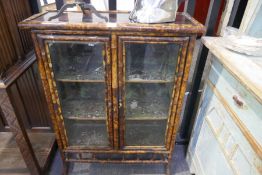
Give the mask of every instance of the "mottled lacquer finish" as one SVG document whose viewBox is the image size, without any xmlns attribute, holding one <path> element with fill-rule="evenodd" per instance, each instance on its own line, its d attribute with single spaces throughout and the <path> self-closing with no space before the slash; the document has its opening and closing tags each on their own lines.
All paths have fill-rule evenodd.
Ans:
<svg viewBox="0 0 262 175">
<path fill-rule="evenodd" d="M 20 23 L 20 27 L 26 29 L 31 29 L 40 72 L 55 132 L 59 147 L 65 162 L 98 162 L 107 163 L 111 162 L 116 163 L 168 163 L 171 158 L 171 154 L 173 150 L 180 117 L 193 51 L 197 35 L 203 34 L 206 31 L 202 25 L 186 14 L 179 13 L 175 22 L 163 24 L 141 24 L 128 22 L 128 13 L 122 12 L 103 12 L 105 16 L 109 16 L 109 22 L 105 22 L 92 16 L 91 21 L 86 21 L 82 14 L 78 12 L 72 12 L 64 13 L 60 18 L 53 21 L 47 21 L 47 18 L 56 13 L 54 12 L 45 12 L 31 17 Z M 97 42 L 105 42 L 105 63 L 106 97 L 107 125 L 110 147 L 104 148 L 94 148 L 72 147 L 68 145 L 68 139 L 64 124 L 59 100 L 49 51 L 47 45 L 47 41 L 63 41 L 72 42 L 76 41 Z M 177 56 L 177 65 L 175 68 L 175 73 L 173 91 L 170 105 L 164 146 L 134 146 L 126 147 L 124 139 L 125 123 L 124 117 L 125 105 L 124 85 L 125 81 L 125 70 L 124 66 L 125 62 L 125 42 L 164 44 L 169 43 L 174 43 L 181 46 Z M 140 159 L 138 155 L 145 155 L 147 154 L 154 154 L 150 159 Z M 105 159 L 98 158 L 102 153 L 110 157 Z M 126 158 L 126 156 L 132 156 L 132 158 Z M 113 154 L 117 159 L 112 158 Z"/>
</svg>

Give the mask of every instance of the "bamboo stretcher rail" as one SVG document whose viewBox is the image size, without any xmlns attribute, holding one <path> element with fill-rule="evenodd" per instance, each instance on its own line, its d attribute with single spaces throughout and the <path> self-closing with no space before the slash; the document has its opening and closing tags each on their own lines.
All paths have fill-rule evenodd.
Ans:
<svg viewBox="0 0 262 175">
<path fill-rule="evenodd" d="M 88 159 L 66 159 L 66 162 L 70 162 L 87 163 L 137 163 L 141 164 L 139 163 L 148 164 L 162 164 L 160 163 L 164 164 L 166 164 L 169 162 L 166 160 L 139 160 L 141 159 L 135 160 L 104 160 L 94 159 L 96 160 Z"/>
</svg>

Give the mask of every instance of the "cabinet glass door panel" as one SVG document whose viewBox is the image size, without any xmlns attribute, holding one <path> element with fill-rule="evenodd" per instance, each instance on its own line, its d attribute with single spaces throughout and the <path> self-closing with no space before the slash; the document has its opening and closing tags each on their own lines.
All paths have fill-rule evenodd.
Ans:
<svg viewBox="0 0 262 175">
<path fill-rule="evenodd" d="M 178 44 L 171 43 L 159 44 L 137 43 L 125 43 L 126 57 L 126 64 L 125 62 L 126 70 L 126 82 L 136 82 L 140 80 L 142 82 L 155 82 L 159 81 L 160 83 L 169 82 L 173 82 L 174 76 L 177 60 L 177 55 L 174 56 L 174 54 L 177 54 L 180 48 Z"/>
<path fill-rule="evenodd" d="M 106 48 L 107 46 L 105 42 L 87 42 L 69 41 L 71 42 L 63 41 L 51 41 L 47 43 L 55 81 L 64 123 L 65 131 L 69 146 L 99 147 L 108 147 L 110 143 L 108 135 L 108 126 L 106 98 L 107 94 L 107 84 L 105 80 L 107 79 L 107 72 L 105 68 L 106 57 Z"/>
<path fill-rule="evenodd" d="M 162 42 L 146 42 L 144 43 L 135 41 L 131 42 L 124 42 L 124 50 L 125 54 L 124 63 L 125 71 L 125 88 L 124 92 L 125 100 L 124 104 L 125 108 L 125 117 L 124 146 L 165 146 L 166 130 L 173 90 L 178 57 L 181 50 L 181 45 L 176 43 Z"/>
<path fill-rule="evenodd" d="M 104 58 L 103 54 L 104 50 L 104 43 L 95 43 L 87 42 L 89 43 L 81 42 L 62 42 L 56 41 L 58 42 L 52 42 L 48 43 L 53 67 L 54 74 L 56 75 L 56 79 L 60 81 L 69 81 L 76 80 L 80 81 L 97 80 L 99 81 L 104 80 L 104 68 L 103 64 Z"/>
</svg>

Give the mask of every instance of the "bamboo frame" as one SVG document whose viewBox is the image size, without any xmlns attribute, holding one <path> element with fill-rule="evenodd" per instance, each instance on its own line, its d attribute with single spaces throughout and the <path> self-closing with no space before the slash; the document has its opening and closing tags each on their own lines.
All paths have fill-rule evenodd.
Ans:
<svg viewBox="0 0 262 175">
<path fill-rule="evenodd" d="M 65 129 L 61 106 L 58 95 L 58 91 L 56 89 L 56 83 L 54 79 L 54 72 L 53 74 L 51 59 L 47 43 L 51 41 L 60 42 L 75 42 L 73 41 L 82 42 L 99 42 L 104 43 L 105 47 L 104 49 L 105 53 L 104 57 L 105 67 L 105 73 L 106 71 L 105 77 L 106 93 L 106 97 L 105 101 L 106 105 L 106 110 L 107 116 L 106 121 L 109 137 L 108 136 L 111 148 L 113 146 L 112 135 L 112 118 L 110 109 L 111 109 L 110 105 L 111 101 L 110 99 L 111 95 L 111 61 L 109 45 L 109 38 L 105 37 L 99 37 L 77 36 L 63 36 L 59 35 L 57 36 L 53 36 L 38 34 L 37 36 L 41 43 L 42 47 L 41 49 L 42 53 L 46 53 L 47 54 L 43 55 L 43 60 L 46 67 L 45 66 L 46 72 L 50 75 L 47 75 L 47 79 L 52 82 L 48 82 L 49 84 L 50 90 L 52 94 L 51 99 L 52 97 L 54 111 L 60 127 L 59 129 L 61 134 L 61 137 L 65 150 L 68 146 L 68 138 L 66 133 L 66 129 Z"/>
<path fill-rule="evenodd" d="M 121 154 L 126 155 L 135 154 L 139 155 L 149 153 L 158 154 L 162 155 L 163 162 L 168 164 L 170 161 L 175 141 L 186 85 L 196 36 L 206 31 L 202 25 L 186 14 L 181 14 L 191 22 L 187 24 L 167 24 L 164 26 L 161 24 L 154 24 L 150 25 L 144 24 L 134 24 L 118 23 L 107 25 L 100 23 L 67 23 L 37 22 L 34 16 L 20 23 L 20 27 L 34 29 L 32 33 L 40 71 L 42 80 L 52 119 L 54 128 L 64 163 L 71 162 L 130 163 L 162 163 L 154 157 L 149 160 L 116 160 L 87 160 L 82 157 L 81 153 L 90 153 Z M 69 146 L 61 112 L 61 108 L 54 79 L 54 75 L 51 68 L 51 59 L 46 42 L 51 40 L 62 42 L 103 42 L 106 46 L 105 57 L 108 58 L 104 60 L 106 64 L 105 69 L 106 74 L 105 81 L 107 89 L 106 101 L 107 111 L 107 126 L 111 147 L 95 147 Z M 141 83 L 174 83 L 173 91 L 168 116 L 166 132 L 165 145 L 161 146 L 125 146 L 124 139 L 125 111 L 125 98 L 124 94 L 125 82 L 138 83 L 134 81 L 125 81 L 125 49 L 124 45 L 126 42 L 131 43 L 156 43 L 160 44 L 171 43 L 175 43 L 181 45 L 178 57 L 174 80 L 170 81 L 162 81 L 158 80 L 152 81 L 141 81 Z M 71 153 L 79 155 L 79 159 L 68 159 L 66 156 Z M 78 80 L 74 82 L 82 82 L 87 83 L 92 80 Z M 63 81 L 69 81 L 64 79 Z"/>
<path fill-rule="evenodd" d="M 180 75 L 181 77 L 180 72 L 184 71 L 180 69 L 184 67 L 184 64 L 181 65 L 181 61 L 179 60 L 185 60 L 186 55 L 185 54 L 185 53 L 187 49 L 188 41 L 188 37 L 169 37 L 171 38 L 163 37 L 146 37 L 138 36 L 140 37 L 135 36 L 129 37 L 131 36 L 119 36 L 118 39 L 118 46 L 119 50 L 118 55 L 118 76 L 122 78 L 120 79 L 119 77 L 119 92 L 123 105 L 121 105 L 119 110 L 123 113 L 120 113 L 121 118 L 119 119 L 120 123 L 120 147 L 124 149 L 146 149 L 150 148 L 147 146 L 125 146 L 125 141 L 124 137 L 125 129 L 125 111 L 126 107 L 125 100 L 125 82 L 129 82 L 125 80 L 126 75 L 125 70 L 125 43 L 132 43 L 153 44 L 162 44 L 173 43 L 177 44 L 181 46 L 178 57 L 177 65 L 174 77 L 175 81 L 178 81 L 176 80 Z M 173 128 L 172 122 L 173 123 L 172 115 L 173 107 L 177 106 L 173 104 L 175 99 L 174 98 L 174 91 L 181 86 L 176 87 L 178 83 L 174 83 L 173 90 L 173 94 L 171 99 L 169 114 L 167 117 L 168 121 L 167 123 L 165 143 L 164 147 L 162 146 L 149 146 L 153 149 L 162 149 L 165 147 L 169 151 L 170 147 L 171 134 L 168 134 L 168 131 Z"/>
<path fill-rule="evenodd" d="M 183 76 L 177 81 L 180 81 L 181 85 L 181 87 L 179 91 L 177 91 L 175 96 L 178 96 L 178 102 L 176 106 L 177 106 L 175 114 L 175 119 L 174 124 L 176 124 L 172 127 L 173 129 L 172 137 L 170 143 L 170 152 L 172 152 L 174 148 L 176 135 L 179 123 L 180 116 L 182 108 L 184 96 L 185 96 L 187 79 L 188 79 L 190 67 L 191 65 L 192 57 L 195 44 L 196 36 L 192 36 L 190 37 L 190 41 L 188 44 L 188 48 L 185 54 L 186 54 L 186 59 L 182 61 L 186 62 L 185 63 L 183 67 L 180 67 L 180 68 L 183 73 Z M 171 155 L 169 155 L 169 159 L 171 160 Z"/>
</svg>

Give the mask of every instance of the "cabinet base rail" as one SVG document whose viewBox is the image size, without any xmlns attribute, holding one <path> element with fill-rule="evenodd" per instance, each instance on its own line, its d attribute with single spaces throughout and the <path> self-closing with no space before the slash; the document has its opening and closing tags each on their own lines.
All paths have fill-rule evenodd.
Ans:
<svg viewBox="0 0 262 175">
<path fill-rule="evenodd" d="M 168 163 L 169 159 L 168 158 L 168 154 L 154 153 L 144 153 L 140 154 L 134 153 L 128 153 L 124 154 L 118 153 L 91 153 L 85 152 L 87 153 L 81 153 L 77 152 L 79 153 L 65 153 L 65 158 L 66 162 L 73 162 L 92 163 Z"/>
<path fill-rule="evenodd" d="M 168 164 L 168 160 L 150 160 L 152 161 L 148 160 L 99 160 L 83 159 L 66 159 L 66 162 L 70 162 L 83 163 L 119 163 L 123 164 L 121 163 L 134 164 L 139 163 L 139 164 L 143 163 L 144 164 Z"/>
</svg>

